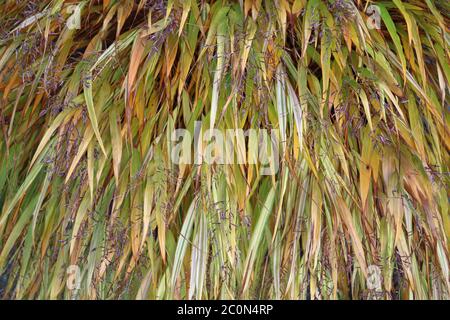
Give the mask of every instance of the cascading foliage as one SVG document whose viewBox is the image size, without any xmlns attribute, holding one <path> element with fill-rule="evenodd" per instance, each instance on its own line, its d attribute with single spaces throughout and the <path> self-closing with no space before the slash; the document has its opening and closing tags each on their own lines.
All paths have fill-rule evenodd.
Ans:
<svg viewBox="0 0 450 320">
<path fill-rule="evenodd" d="M 339 0 L 242 0 L 238 1 L 168 0 L 130 0 L 36 1 L 0 0 L 0 298 L 14 299 L 448 299 L 450 291 L 449 272 L 450 227 L 449 210 L 449 88 L 450 78 L 449 21 L 450 3 L 445 0 L 399 0 L 389 1 Z M 270 175 L 261 174 L 262 163 L 208 164 L 177 164 L 171 161 L 172 131 L 184 128 L 193 134 L 197 123 L 206 128 L 277 130 L 281 138 L 279 145 L 279 167 Z"/>
</svg>

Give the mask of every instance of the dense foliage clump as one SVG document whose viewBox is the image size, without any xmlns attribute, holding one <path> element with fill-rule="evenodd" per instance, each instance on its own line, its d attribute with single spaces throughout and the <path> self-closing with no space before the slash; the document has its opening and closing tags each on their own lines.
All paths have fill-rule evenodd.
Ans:
<svg viewBox="0 0 450 320">
<path fill-rule="evenodd" d="M 448 299 L 450 291 L 449 272 L 449 97 L 450 70 L 449 1 L 423 0 L 366 1 L 362 0 L 242 0 L 238 1 L 162 0 L 50 0 L 34 1 L 0 0 L 0 297 L 4 299 L 136 299 Z M 262 163 L 174 163 L 170 157 L 175 143 L 171 138 L 174 129 L 184 129 L 194 135 L 199 123 L 203 132 L 210 128 L 277 131 L 279 136 L 277 167 L 271 166 L 271 174 L 262 174 Z M 248 152 L 249 137 L 243 145 L 234 144 L 236 153 Z"/>
</svg>

